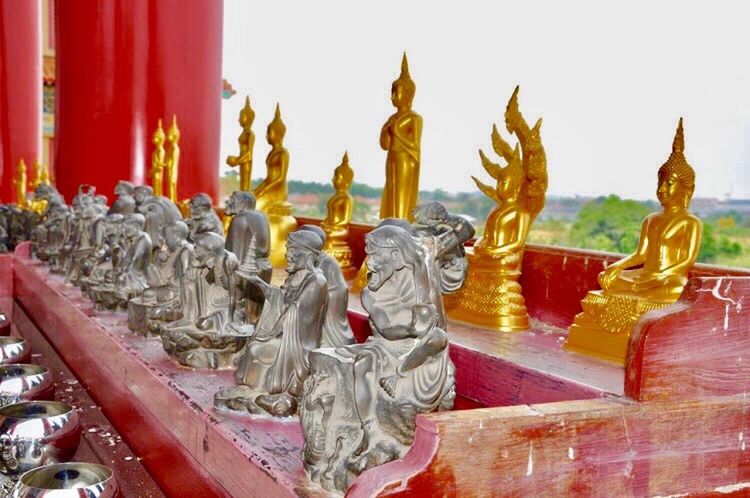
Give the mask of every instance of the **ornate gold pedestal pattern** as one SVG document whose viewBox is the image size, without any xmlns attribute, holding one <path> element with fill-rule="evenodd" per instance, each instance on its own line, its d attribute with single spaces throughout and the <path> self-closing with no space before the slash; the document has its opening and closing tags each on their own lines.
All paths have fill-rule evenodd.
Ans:
<svg viewBox="0 0 750 498">
<path fill-rule="evenodd" d="M 662 308 L 670 304 L 653 302 L 639 297 L 613 294 L 605 294 L 600 290 L 589 292 L 581 302 L 583 311 L 576 316 L 573 324 L 570 328 L 568 337 L 562 348 L 571 351 L 607 360 L 621 365 L 625 364 L 630 333 L 635 325 L 642 315 L 649 311 Z"/>
<path fill-rule="evenodd" d="M 349 280 L 353 278 L 357 275 L 358 271 L 352 264 L 352 250 L 345 241 L 334 241 L 330 245 L 327 241 L 323 248 L 324 252 L 335 258 L 339 265 L 345 279 Z"/>
<path fill-rule="evenodd" d="M 517 281 L 521 272 L 509 272 L 501 267 L 501 260 L 480 259 L 470 252 L 467 254 L 469 261 L 469 271 L 464 286 L 454 294 L 446 295 L 444 299 L 446 311 L 451 318 L 494 329 L 504 332 L 522 331 L 529 328 L 529 321 L 521 286 Z"/>
</svg>

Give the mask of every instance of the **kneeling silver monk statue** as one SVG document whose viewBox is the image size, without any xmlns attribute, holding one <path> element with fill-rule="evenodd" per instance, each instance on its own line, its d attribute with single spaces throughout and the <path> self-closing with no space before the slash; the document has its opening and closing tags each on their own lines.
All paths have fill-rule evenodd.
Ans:
<svg viewBox="0 0 750 498">
<path fill-rule="evenodd" d="M 452 266 L 444 266 L 446 255 L 461 258 L 459 247 L 474 234 L 473 228 L 464 218 L 440 216 L 442 223 L 429 223 L 433 229 L 426 231 L 422 225 L 408 230 L 392 223 L 384 224 L 366 235 L 368 282 L 361 295 L 361 302 L 369 317 L 372 335 L 365 343 L 317 350 L 310 355 L 310 374 L 305 383 L 300 413 L 305 439 L 304 460 L 313 480 L 330 490 L 344 491 L 361 472 L 403 456 L 413 442 L 417 414 L 451 409 L 455 398 L 455 382 L 454 367 L 448 355 L 447 319 L 442 304 L 442 295 L 445 290 L 440 272 L 448 270 L 455 279 L 457 262 Z M 424 214 L 419 205 L 415 211 Z"/>
</svg>

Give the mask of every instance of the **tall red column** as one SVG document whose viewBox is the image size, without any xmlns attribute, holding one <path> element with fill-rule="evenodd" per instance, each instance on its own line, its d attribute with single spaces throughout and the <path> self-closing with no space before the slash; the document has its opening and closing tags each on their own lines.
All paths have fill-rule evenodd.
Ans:
<svg viewBox="0 0 750 498">
<path fill-rule="evenodd" d="M 221 94 L 221 48 L 223 4 L 221 0 L 160 1 L 152 2 L 133 0 L 56 0 L 57 66 L 56 155 L 57 187 L 70 200 L 81 183 L 94 184 L 99 192 L 111 197 L 116 181 L 123 179 L 143 184 L 150 166 L 151 136 L 159 117 L 170 119 L 176 113 L 181 131 L 180 196 L 184 198 L 198 191 L 205 191 L 216 198 L 218 191 L 219 155 L 219 130 Z"/>
<path fill-rule="evenodd" d="M 151 3 L 153 15 L 151 24 L 150 65 L 151 85 L 154 90 L 150 119 L 151 127 L 155 127 L 157 118 L 164 116 L 165 127 L 172 116 L 176 114 L 181 134 L 181 157 L 178 190 L 181 196 L 185 198 L 199 192 L 209 193 L 217 202 L 219 189 L 222 74 L 223 0 L 160 0 Z"/>
<path fill-rule="evenodd" d="M 6 203 L 15 201 L 13 193 L 13 180 L 18 162 L 23 158 L 27 164 L 29 179 L 33 176 L 31 164 L 37 159 L 41 160 L 42 65 L 41 52 L 41 5 L 39 0 L 0 0 L 0 198 L 0 202 Z"/>
</svg>

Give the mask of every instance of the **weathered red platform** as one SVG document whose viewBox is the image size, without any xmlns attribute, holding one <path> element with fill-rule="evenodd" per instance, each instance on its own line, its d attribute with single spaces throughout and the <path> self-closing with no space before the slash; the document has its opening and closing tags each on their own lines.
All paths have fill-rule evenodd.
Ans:
<svg viewBox="0 0 750 498">
<path fill-rule="evenodd" d="M 415 444 L 403 459 L 364 473 L 347 493 L 351 496 L 397 495 L 513 496 L 526 495 L 637 496 L 686 494 L 741 493 L 750 490 L 750 457 L 745 449 L 746 434 L 750 437 L 750 404 L 746 397 L 750 382 L 750 313 L 742 300 L 750 293 L 750 272 L 711 267 L 697 267 L 680 303 L 644 316 L 632 335 L 627 366 L 623 368 L 562 351 L 561 343 L 586 291 L 596 286 L 596 275 L 613 256 L 582 251 L 529 247 L 524 260 L 523 286 L 534 327 L 528 333 L 502 334 L 450 322 L 451 356 L 456 364 L 459 411 L 420 416 Z M 220 387 L 234 383 L 230 372 L 195 371 L 176 366 L 162 351 L 160 343 L 128 332 L 124 314 L 97 313 L 78 291 L 21 252 L 0 258 L 0 279 L 12 277 L 15 301 L 61 356 L 137 454 L 167 496 L 321 496 L 327 494 L 308 480 L 301 463 L 302 433 L 297 421 L 280 421 L 216 412 L 212 407 L 212 395 Z M 370 333 L 356 297 L 351 298 L 350 320 L 359 340 Z M 362 240 L 354 229 L 353 240 Z"/>
</svg>

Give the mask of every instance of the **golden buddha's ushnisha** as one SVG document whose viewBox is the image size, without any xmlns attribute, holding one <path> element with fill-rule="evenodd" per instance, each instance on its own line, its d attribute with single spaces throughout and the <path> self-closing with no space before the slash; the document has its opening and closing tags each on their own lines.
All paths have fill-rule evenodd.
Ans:
<svg viewBox="0 0 750 498">
<path fill-rule="evenodd" d="M 480 150 L 479 154 L 483 167 L 496 182 L 494 186 L 488 186 L 473 177 L 479 189 L 496 203 L 486 222 L 483 236 L 476 242 L 469 254 L 469 273 L 463 288 L 455 294 L 446 297 L 446 307 L 451 317 L 508 332 L 524 330 L 529 326 L 527 311 L 519 282 L 523 254 L 527 236 L 533 221 L 544 206 L 547 187 L 546 155 L 540 138 L 541 118 L 530 128 L 518 108 L 518 86 L 506 106 L 505 122 L 508 132 L 516 136 L 519 144 L 513 147 L 503 139 L 494 125 L 492 132 L 492 148 L 508 163 L 504 167 L 494 163 Z"/>
<path fill-rule="evenodd" d="M 149 175 L 153 189 L 154 196 L 162 196 L 164 191 L 163 188 L 164 173 L 166 162 L 166 152 L 164 146 L 166 136 L 162 126 L 162 120 L 159 118 L 157 128 L 152 137 L 152 141 L 154 148 L 152 155 L 152 166 Z"/>
<path fill-rule="evenodd" d="M 625 364 L 629 338 L 632 328 L 644 313 L 669 305 L 679 298 L 688 279 L 688 275 L 698 256 L 702 234 L 702 222 L 688 210 L 695 186 L 695 172 L 684 157 L 684 135 L 682 123 L 680 119 L 669 158 L 658 170 L 657 197 L 662 206 L 662 211 L 648 215 L 643 223 L 638 244 L 634 253 L 611 265 L 598 276 L 602 290 L 590 291 L 582 302 L 583 312 L 576 316 L 565 345 L 565 349 Z"/>
<path fill-rule="evenodd" d="M 165 160 L 165 169 L 167 188 L 166 196 L 174 203 L 178 203 L 178 195 L 177 190 L 179 170 L 180 149 L 179 145 L 180 133 L 177 123 L 176 116 L 173 116 L 172 124 L 167 132 L 167 146 Z"/>
<path fill-rule="evenodd" d="M 332 181 L 335 192 L 329 199 L 327 203 L 327 215 L 321 225 L 326 234 L 326 240 L 323 248 L 325 252 L 334 257 L 340 265 L 345 278 L 350 278 L 356 273 L 356 269 L 352 265 L 352 251 L 348 244 L 349 225 L 352 219 L 354 199 L 349 191 L 353 181 L 354 173 L 349 164 L 348 153 L 345 153 L 342 159 L 342 163 L 335 169 Z"/>
<path fill-rule="evenodd" d="M 270 260 L 273 266 L 279 268 L 286 266 L 286 240 L 289 233 L 296 228 L 296 221 L 292 214 L 292 205 L 288 202 L 287 177 L 289 162 L 289 153 L 282 143 L 286 132 L 286 127 L 281 118 L 279 105 L 277 103 L 274 118 L 268 126 L 266 137 L 271 149 L 266 159 L 267 172 L 266 177 L 256 188 L 253 192 L 256 198 L 256 209 L 264 211 L 268 216 L 271 234 L 271 249 Z"/>
<path fill-rule="evenodd" d="M 386 164 L 386 181 L 382 196 L 380 215 L 381 219 L 392 217 L 413 220 L 412 212 L 418 201 L 419 176 L 420 172 L 420 154 L 422 126 L 422 117 L 411 109 L 416 87 L 409 74 L 408 61 L 404 53 L 399 78 L 392 83 L 391 100 L 397 111 L 388 118 L 381 131 L 380 140 L 381 148 L 387 151 Z"/>
<path fill-rule="evenodd" d="M 227 156 L 226 163 L 231 167 L 239 167 L 239 175 L 240 191 L 251 191 L 251 183 L 253 151 L 255 140 L 255 135 L 251 128 L 255 118 L 255 113 L 251 107 L 249 96 L 246 96 L 245 104 L 239 115 L 239 123 L 243 131 L 238 138 L 239 148 L 239 155 L 235 156 Z"/>
<path fill-rule="evenodd" d="M 16 174 L 13 182 L 15 193 L 15 202 L 18 207 L 24 209 L 28 207 L 27 190 L 27 167 L 25 162 L 22 158 L 18 164 L 16 170 Z"/>
</svg>

